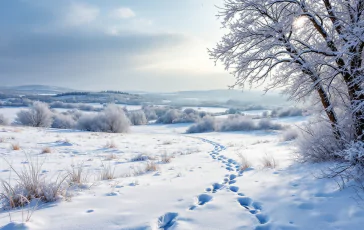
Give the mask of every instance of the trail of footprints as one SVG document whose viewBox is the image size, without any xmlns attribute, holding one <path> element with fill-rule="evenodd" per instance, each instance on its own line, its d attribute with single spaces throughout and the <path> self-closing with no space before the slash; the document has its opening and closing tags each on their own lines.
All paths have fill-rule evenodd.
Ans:
<svg viewBox="0 0 364 230">
<path fill-rule="evenodd" d="M 262 203 L 253 201 L 250 197 L 245 196 L 243 193 L 239 192 L 239 187 L 234 185 L 238 177 L 242 176 L 243 172 L 244 171 L 240 171 L 240 167 L 239 163 L 232 159 L 228 158 L 220 153 L 227 148 L 215 142 L 205 139 L 201 138 L 201 140 L 210 144 L 214 146 L 214 150 L 209 153 L 213 159 L 217 160 L 224 164 L 224 165 L 220 167 L 225 167 L 231 174 L 226 174 L 222 182 L 223 183 L 214 183 L 209 187 L 205 189 L 205 193 L 200 194 L 196 198 L 196 204 L 192 205 L 188 210 L 195 210 L 198 206 L 203 206 L 207 203 L 211 202 L 213 198 L 212 194 L 217 192 L 223 189 L 227 189 L 234 193 L 238 196 L 237 200 L 238 204 L 244 208 L 257 218 L 260 224 L 256 229 L 261 229 L 259 228 L 265 226 L 269 229 L 268 223 L 270 219 L 268 215 L 262 213 Z M 159 229 L 163 229 L 167 230 L 176 222 L 178 215 L 177 213 L 167 213 L 160 217 L 159 218 L 158 223 Z"/>
</svg>

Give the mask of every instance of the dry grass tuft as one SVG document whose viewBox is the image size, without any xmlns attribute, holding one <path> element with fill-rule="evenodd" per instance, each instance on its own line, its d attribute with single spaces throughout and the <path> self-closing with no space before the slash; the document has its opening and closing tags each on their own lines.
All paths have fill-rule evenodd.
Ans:
<svg viewBox="0 0 364 230">
<path fill-rule="evenodd" d="M 157 164 L 153 161 L 148 161 L 146 164 L 145 168 L 145 172 L 154 172 L 159 170 L 159 168 Z"/>
<path fill-rule="evenodd" d="M 42 150 L 41 154 L 47 154 L 52 153 L 52 152 L 51 148 L 47 147 L 44 147 Z"/>
<path fill-rule="evenodd" d="M 268 168 L 273 169 L 277 167 L 278 165 L 277 161 L 275 159 L 272 155 L 265 154 L 265 156 L 261 159 L 262 165 L 263 163 L 263 168 Z"/>
<path fill-rule="evenodd" d="M 24 165 L 22 171 L 15 170 L 13 166 L 8 162 L 4 159 L 9 165 L 13 173 L 17 176 L 16 183 L 12 183 L 4 181 L 1 182 L 1 186 L 0 201 L 4 206 L 6 208 L 12 208 L 23 207 L 28 204 L 33 200 L 36 199 L 40 200 L 44 202 L 49 202 L 57 200 L 60 197 L 65 194 L 66 189 L 64 185 L 64 182 L 68 176 L 58 176 L 55 181 L 51 182 L 46 180 L 44 176 L 41 172 L 43 163 L 39 163 L 38 160 L 34 160 L 26 155 L 27 160 L 28 164 Z"/>
<path fill-rule="evenodd" d="M 116 167 L 111 165 L 111 164 L 106 165 L 102 164 L 102 169 L 100 173 L 100 180 L 110 180 L 115 179 L 115 171 Z"/>
<path fill-rule="evenodd" d="M 109 148 L 113 149 L 117 148 L 117 146 L 113 140 L 109 141 L 108 141 L 105 146 L 105 148 Z"/>
<path fill-rule="evenodd" d="M 12 151 L 13 150 L 17 151 L 21 149 L 19 143 L 15 143 L 11 144 Z"/>
<path fill-rule="evenodd" d="M 250 161 L 241 153 L 237 153 L 238 157 L 239 157 L 240 165 L 240 169 L 241 171 L 245 171 L 247 169 L 252 167 L 252 165 Z"/>
<path fill-rule="evenodd" d="M 164 153 L 161 157 L 161 162 L 164 163 L 171 163 L 173 156 L 174 155 L 169 155 L 166 153 Z"/>
<path fill-rule="evenodd" d="M 72 166 L 72 167 L 68 172 L 68 181 L 70 185 L 81 185 L 87 182 L 87 175 L 85 175 L 84 170 L 84 169 L 83 165 L 81 165 L 77 167 Z"/>
<path fill-rule="evenodd" d="M 109 155 L 105 156 L 105 160 L 108 161 L 114 160 L 118 159 L 118 156 L 114 153 L 110 153 Z"/>
</svg>

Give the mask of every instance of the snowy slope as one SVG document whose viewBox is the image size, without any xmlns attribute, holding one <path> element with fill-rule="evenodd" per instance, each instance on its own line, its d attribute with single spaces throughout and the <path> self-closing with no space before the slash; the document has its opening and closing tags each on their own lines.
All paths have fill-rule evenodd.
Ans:
<svg viewBox="0 0 364 230">
<path fill-rule="evenodd" d="M 4 159 L 0 162 L 0 178 L 14 182 L 16 176 L 10 172 L 5 159 L 18 169 L 29 163 L 25 157 L 25 153 L 43 162 L 43 173 L 50 179 L 76 165 L 84 167 L 88 177 L 86 185 L 71 191 L 73 195 L 70 200 L 40 205 L 33 215 L 30 221 L 22 225 L 9 224 L 9 211 L 0 212 L 0 225 L 5 229 L 80 229 L 257 229 L 362 229 L 364 212 L 352 197 L 356 194 L 350 188 L 340 192 L 335 181 L 316 179 L 324 165 L 309 165 L 296 162 L 294 145 L 290 142 L 282 142 L 279 132 L 255 131 L 251 132 L 214 133 L 185 135 L 186 125 L 149 125 L 147 126 L 133 127 L 130 134 L 113 134 L 82 132 L 67 130 L 44 129 L 16 127 L 2 127 L 0 133 L 0 153 Z M 131 162 L 131 159 L 141 153 L 154 158 L 159 168 L 158 172 L 150 172 L 138 176 L 128 175 L 132 170 L 145 167 L 146 161 Z M 115 170 L 115 179 L 107 181 L 99 181 L 98 176 L 104 166 L 112 166 Z M 237 153 L 243 154 L 251 163 L 251 167 L 243 172 L 239 170 L 239 158 Z M 266 156 L 274 157 L 277 165 L 274 169 L 263 168 L 262 158 Z M 21 223 L 23 211 L 10 211 L 12 222 Z M 173 155 L 171 163 L 161 163 L 160 159 L 163 154 Z M 20 143 L 21 151 L 11 150 L 11 143 Z M 44 147 L 50 147 L 53 153 L 39 154 Z M 115 142 L 116 148 L 106 148 L 108 142 Z"/>
</svg>

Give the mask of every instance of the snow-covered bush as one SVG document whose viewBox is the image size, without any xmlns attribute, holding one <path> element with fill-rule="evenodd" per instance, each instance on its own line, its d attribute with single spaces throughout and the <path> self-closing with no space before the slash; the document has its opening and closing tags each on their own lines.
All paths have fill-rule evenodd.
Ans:
<svg viewBox="0 0 364 230">
<path fill-rule="evenodd" d="M 364 142 L 359 141 L 357 142 L 352 142 L 346 146 L 346 148 L 340 152 L 338 152 L 338 156 L 342 157 L 345 160 L 351 165 L 355 165 L 357 166 L 364 167 Z"/>
<path fill-rule="evenodd" d="M 158 117 L 154 109 L 150 109 L 149 107 L 143 107 L 143 110 L 146 117 L 148 121 L 155 120 L 159 119 L 158 118 Z"/>
<path fill-rule="evenodd" d="M 71 129 L 75 127 L 76 125 L 76 121 L 72 115 L 67 113 L 66 114 L 62 113 L 55 113 L 53 117 L 53 122 L 51 126 L 52 128 L 65 129 Z"/>
<path fill-rule="evenodd" d="M 334 160 L 339 158 L 337 153 L 344 150 L 344 146 L 342 142 L 338 141 L 335 137 L 329 124 L 324 122 L 314 123 L 307 124 L 304 128 L 304 131 L 301 132 L 297 141 L 298 148 L 303 160 L 307 161 L 316 162 L 320 162 Z"/>
<path fill-rule="evenodd" d="M 230 108 L 224 112 L 226 113 L 224 114 L 240 114 L 241 112 L 239 109 L 235 108 Z"/>
<path fill-rule="evenodd" d="M 258 123 L 257 124 L 257 128 L 255 129 L 260 130 L 280 130 L 284 128 L 281 124 L 275 123 L 270 120 L 271 119 L 263 118 L 265 119 L 260 119 Z"/>
<path fill-rule="evenodd" d="M 284 131 L 283 132 L 281 136 L 282 140 L 285 141 L 290 141 L 294 140 L 298 137 L 298 133 L 297 130 L 293 129 L 288 129 Z"/>
<path fill-rule="evenodd" d="M 174 123 L 175 120 L 180 118 L 182 116 L 182 112 L 180 110 L 174 109 L 170 109 L 162 116 L 157 120 L 157 123 L 170 124 Z"/>
<path fill-rule="evenodd" d="M 171 109 L 167 111 L 164 115 L 157 120 L 157 123 L 169 124 L 176 123 L 192 123 L 200 121 L 201 119 L 202 118 L 208 115 L 208 113 L 202 111 L 198 111 L 191 108 L 188 108 L 183 111 L 182 111 L 178 109 Z"/>
<path fill-rule="evenodd" d="M 220 125 L 219 130 L 224 132 L 227 131 L 248 131 L 256 129 L 256 125 L 253 119 L 239 115 L 230 115 L 227 119 L 223 120 Z"/>
<path fill-rule="evenodd" d="M 207 116 L 203 118 L 198 122 L 190 127 L 187 131 L 187 133 L 197 133 L 217 131 L 217 132 L 240 131 L 264 130 L 280 130 L 285 128 L 282 125 L 274 123 L 268 119 L 264 119 L 257 121 L 251 118 L 236 114 L 237 115 L 230 115 L 228 118 L 219 120 L 214 119 L 213 117 Z"/>
<path fill-rule="evenodd" d="M 216 131 L 217 127 L 217 123 L 215 118 L 210 116 L 205 116 L 205 117 L 200 120 L 200 121 L 193 125 L 188 128 L 187 133 L 198 133 L 211 132 Z"/>
<path fill-rule="evenodd" d="M 68 115 L 67 114 L 72 116 L 72 117 L 76 122 L 83 114 L 82 112 L 76 109 L 72 109 L 74 110 L 69 110 L 65 113 L 62 114 Z"/>
<path fill-rule="evenodd" d="M 116 105 L 110 104 L 102 111 L 97 114 L 85 114 L 79 119 L 77 123 L 77 127 L 82 130 L 98 132 L 123 133 L 128 132 L 130 125 L 130 121 L 125 114 L 122 108 Z"/>
<path fill-rule="evenodd" d="M 170 109 L 169 107 L 165 106 L 154 106 L 146 105 L 142 107 L 142 109 L 144 112 L 148 120 L 148 121 L 155 120 L 156 120 L 161 117 L 165 115 Z"/>
<path fill-rule="evenodd" d="M 131 111 L 127 113 L 127 115 L 132 125 L 144 125 L 148 123 L 148 121 L 145 114 L 143 110 L 140 110 L 136 111 Z"/>
<path fill-rule="evenodd" d="M 0 114 L 0 125 L 9 125 L 9 120 L 6 118 L 5 118 L 3 114 Z"/>
<path fill-rule="evenodd" d="M 79 119 L 77 122 L 77 128 L 81 130 L 97 132 L 102 132 L 102 131 L 99 126 L 97 119 L 97 114 L 83 114 Z"/>
<path fill-rule="evenodd" d="M 50 108 L 59 108 L 74 109 L 78 109 L 86 111 L 94 111 L 99 110 L 91 105 L 85 104 L 69 103 L 65 103 L 61 101 L 56 101 L 51 103 L 50 104 Z"/>
<path fill-rule="evenodd" d="M 16 122 L 21 124 L 23 125 L 37 127 L 50 127 L 52 123 L 53 119 L 52 118 L 53 114 L 51 110 L 49 108 L 48 104 L 41 102 L 34 102 L 30 109 L 26 110 L 23 110 L 17 113 L 17 115 Z"/>
<path fill-rule="evenodd" d="M 273 109 L 271 113 L 271 116 L 274 117 L 288 117 L 299 116 L 303 116 L 303 110 L 295 107 L 289 107 L 287 108 L 283 108 Z"/>
</svg>

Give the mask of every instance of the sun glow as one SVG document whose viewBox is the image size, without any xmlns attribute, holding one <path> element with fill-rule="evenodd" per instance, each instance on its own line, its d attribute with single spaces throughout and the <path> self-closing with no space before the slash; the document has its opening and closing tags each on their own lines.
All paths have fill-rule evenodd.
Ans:
<svg viewBox="0 0 364 230">
<path fill-rule="evenodd" d="M 293 23 L 293 27 L 297 29 L 299 29 L 303 27 L 307 21 L 308 20 L 307 17 L 301 16 L 297 18 L 296 18 Z"/>
</svg>

